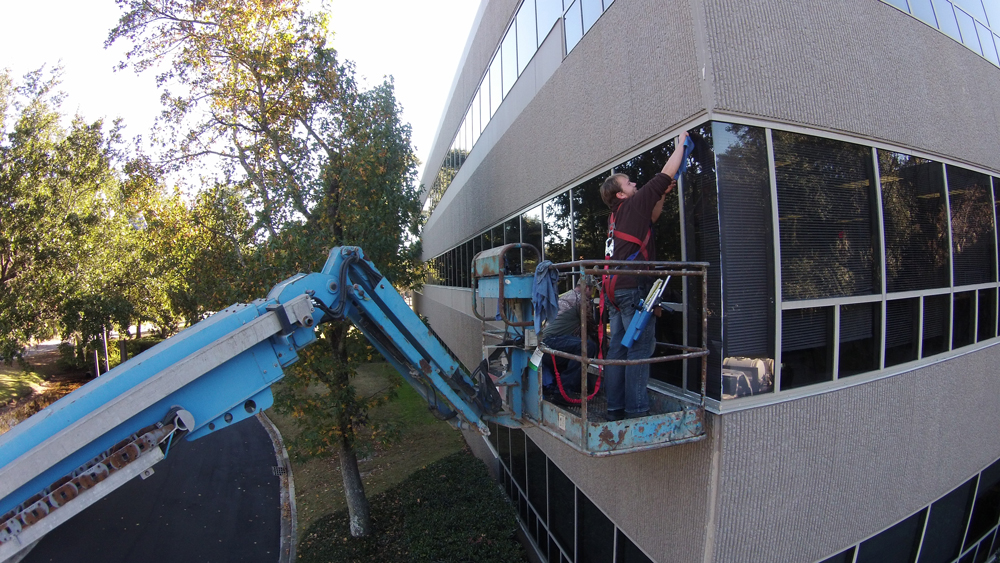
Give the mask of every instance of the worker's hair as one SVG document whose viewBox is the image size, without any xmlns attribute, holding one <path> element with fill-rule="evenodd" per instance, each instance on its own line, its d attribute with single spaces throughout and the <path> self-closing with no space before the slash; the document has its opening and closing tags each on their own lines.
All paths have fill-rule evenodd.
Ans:
<svg viewBox="0 0 1000 563">
<path fill-rule="evenodd" d="M 618 174 L 613 174 L 605 180 L 600 189 L 601 197 L 603 201 L 609 208 L 613 208 L 615 202 L 617 198 L 617 194 L 622 191 L 621 186 L 621 182 L 619 182 L 619 178 L 623 178 L 627 180 L 628 176 L 626 174 L 616 173 Z"/>
</svg>

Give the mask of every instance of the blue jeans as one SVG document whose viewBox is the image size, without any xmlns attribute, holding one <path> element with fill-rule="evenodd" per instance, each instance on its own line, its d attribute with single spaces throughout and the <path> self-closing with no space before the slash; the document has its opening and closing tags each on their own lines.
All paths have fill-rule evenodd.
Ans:
<svg viewBox="0 0 1000 563">
<path fill-rule="evenodd" d="M 615 290 L 614 297 L 615 305 L 610 306 L 610 342 L 607 359 L 633 360 L 651 358 L 655 345 L 655 319 L 650 319 L 637 340 L 628 349 L 621 344 L 622 338 L 633 318 L 639 301 L 646 296 L 637 289 Z M 649 410 L 649 402 L 646 390 L 649 376 L 649 364 L 627 366 L 613 365 L 606 366 L 604 372 L 608 410 L 619 410 L 624 409 L 627 414 L 638 414 Z"/>
<path fill-rule="evenodd" d="M 582 366 L 579 362 L 565 358 L 555 357 L 555 367 L 558 369 L 563 388 L 567 392 L 579 393 L 581 389 L 581 374 Z M 545 337 L 542 341 L 551 349 L 581 356 L 581 340 L 579 336 L 565 335 Z M 543 385 L 547 387 L 556 385 L 552 367 L 553 355 L 545 355 L 542 364 L 544 370 L 543 375 Z M 596 343 L 588 339 L 588 358 L 596 355 L 597 347 Z"/>
</svg>

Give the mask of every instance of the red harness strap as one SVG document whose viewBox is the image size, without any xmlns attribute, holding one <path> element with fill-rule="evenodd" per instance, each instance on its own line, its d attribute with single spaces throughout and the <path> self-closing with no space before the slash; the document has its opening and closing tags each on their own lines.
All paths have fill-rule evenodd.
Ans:
<svg viewBox="0 0 1000 563">
<path fill-rule="evenodd" d="M 649 227 L 645 236 L 641 241 L 636 237 L 624 232 L 616 232 L 615 225 L 614 213 L 611 213 L 609 220 L 609 240 L 613 242 L 613 239 L 617 238 L 627 242 L 639 245 L 639 250 L 626 258 L 629 261 L 634 260 L 637 256 L 641 255 L 643 260 L 648 260 L 649 256 L 647 247 L 652 233 L 652 223 Z M 617 275 L 605 275 L 605 292 L 608 296 L 608 302 L 617 308 L 617 306 L 614 302 L 614 291 Z M 606 252 L 605 260 L 610 260 L 612 255 Z M 604 270 L 608 270 L 607 265 Z"/>
<path fill-rule="evenodd" d="M 556 355 L 551 354 L 553 370 L 559 391 L 563 399 L 572 404 L 578 404 L 582 403 L 582 399 L 574 399 L 568 396 L 562 384 L 561 378 L 556 363 Z M 586 397 L 589 402 L 599 391 L 601 382 L 602 371 L 600 371 L 595 385 L 595 389 L 591 394 Z M 581 373 L 581 378 L 585 375 Z"/>
</svg>

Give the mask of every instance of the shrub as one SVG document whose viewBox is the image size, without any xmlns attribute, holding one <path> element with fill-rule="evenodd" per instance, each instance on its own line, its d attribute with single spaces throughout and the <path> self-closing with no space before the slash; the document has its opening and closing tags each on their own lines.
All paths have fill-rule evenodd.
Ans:
<svg viewBox="0 0 1000 563">
<path fill-rule="evenodd" d="M 365 538 L 350 537 L 347 511 L 341 511 L 319 520 L 309 528 L 298 547 L 298 559 L 303 562 L 347 563 L 376 561 L 391 563 L 441 562 L 518 563 L 525 561 L 523 549 L 516 539 L 517 524 L 514 509 L 478 459 L 466 450 L 446 457 L 412 474 L 407 480 L 386 492 L 371 499 L 373 533 Z"/>
</svg>

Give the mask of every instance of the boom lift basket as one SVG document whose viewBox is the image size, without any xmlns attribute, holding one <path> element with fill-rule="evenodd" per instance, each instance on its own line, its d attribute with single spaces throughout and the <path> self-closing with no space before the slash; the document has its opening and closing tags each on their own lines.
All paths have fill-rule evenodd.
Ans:
<svg viewBox="0 0 1000 563">
<path fill-rule="evenodd" d="M 700 346 L 656 342 L 656 348 L 667 353 L 644 360 L 612 360 L 587 357 L 587 317 L 586 308 L 581 308 L 581 354 L 576 355 L 549 348 L 534 335 L 532 299 L 535 274 L 510 275 L 505 267 L 507 254 L 522 248 L 539 252 L 529 244 L 512 244 L 481 252 L 474 257 L 472 267 L 472 296 L 474 313 L 484 324 L 484 362 L 490 366 L 489 373 L 499 389 L 509 416 L 525 425 L 533 424 L 587 455 L 602 456 L 640 451 L 696 441 L 704 438 L 705 403 L 708 350 L 707 306 L 703 298 L 699 307 L 693 307 L 687 293 L 692 283 L 700 284 L 701 295 L 707 295 L 707 262 L 686 262 L 581 260 L 550 265 L 563 276 L 604 276 L 612 272 L 619 276 L 678 277 L 683 281 L 684 297 L 681 304 L 669 304 L 700 316 Z M 622 420 L 607 419 L 605 394 L 598 392 L 588 399 L 588 380 L 608 365 L 650 364 L 676 361 L 699 362 L 700 382 L 697 393 L 654 380 L 648 387 L 650 410 L 647 416 Z M 579 404 L 559 405 L 544 399 L 541 370 L 531 359 L 532 354 L 548 354 L 580 362 L 584 375 L 579 389 L 568 390 Z M 484 311 L 498 311 L 494 317 L 480 312 L 480 301 Z"/>
</svg>

